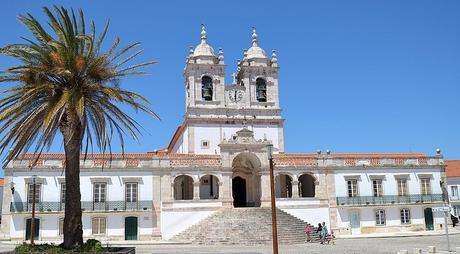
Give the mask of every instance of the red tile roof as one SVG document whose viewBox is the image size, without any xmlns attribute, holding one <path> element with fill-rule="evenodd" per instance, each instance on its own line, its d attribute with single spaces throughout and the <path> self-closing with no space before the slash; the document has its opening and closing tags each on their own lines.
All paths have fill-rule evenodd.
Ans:
<svg viewBox="0 0 460 254">
<path fill-rule="evenodd" d="M 180 125 L 176 130 L 167 148 L 167 150 L 166 152 L 170 153 L 176 144 L 178 140 L 183 133 L 185 131 L 186 127 L 185 123 L 184 123 Z"/>
<path fill-rule="evenodd" d="M 447 160 L 445 161 L 446 169 L 446 176 L 451 177 L 459 177 L 460 175 L 460 160 Z"/>
</svg>

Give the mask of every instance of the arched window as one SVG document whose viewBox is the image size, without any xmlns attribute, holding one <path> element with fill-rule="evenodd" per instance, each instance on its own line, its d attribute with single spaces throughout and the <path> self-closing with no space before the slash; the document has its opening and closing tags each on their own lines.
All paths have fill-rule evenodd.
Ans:
<svg viewBox="0 0 460 254">
<path fill-rule="evenodd" d="M 219 181 L 217 177 L 212 175 L 206 175 L 201 177 L 200 182 L 200 199 L 218 199 L 219 189 Z"/>
<path fill-rule="evenodd" d="M 292 180 L 290 176 L 288 175 L 281 174 L 277 176 L 276 175 L 275 184 L 275 193 L 277 198 L 291 198 L 292 196 Z"/>
<path fill-rule="evenodd" d="M 302 197 L 315 197 L 315 180 L 312 175 L 306 174 L 304 174 L 299 177 L 299 196 Z"/>
<path fill-rule="evenodd" d="M 266 85 L 266 81 L 262 78 L 257 78 L 256 81 L 256 97 L 257 101 L 261 102 L 265 102 L 267 101 L 267 97 L 266 90 L 267 90 Z"/>
<path fill-rule="evenodd" d="M 212 101 L 213 95 L 213 88 L 212 81 L 211 77 L 207 76 L 203 76 L 202 79 L 202 96 L 203 100 L 208 101 Z"/>
<path fill-rule="evenodd" d="M 174 199 L 177 200 L 192 200 L 193 198 L 193 181 L 192 177 L 184 175 L 183 175 L 176 177 L 174 180 Z"/>
</svg>

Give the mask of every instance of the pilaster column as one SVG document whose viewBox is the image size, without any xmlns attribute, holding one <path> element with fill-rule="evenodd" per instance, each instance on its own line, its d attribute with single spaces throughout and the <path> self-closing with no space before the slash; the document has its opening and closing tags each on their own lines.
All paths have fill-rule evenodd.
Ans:
<svg viewBox="0 0 460 254">
<path fill-rule="evenodd" d="M 224 197 L 224 193 L 223 182 L 221 181 L 219 181 L 218 186 L 218 200 L 222 200 Z"/>
<path fill-rule="evenodd" d="M 0 239 L 5 240 L 11 240 L 10 231 L 10 229 L 12 221 L 12 214 L 10 210 L 10 202 L 14 202 L 14 198 L 12 195 L 11 186 L 10 182 L 11 184 L 13 177 L 9 176 L 4 178 L 4 183 L 2 209 L 2 221 L 0 229 Z"/>
<path fill-rule="evenodd" d="M 299 182 L 297 181 L 293 181 L 292 184 L 292 198 L 299 198 L 299 184 L 298 186 Z"/>
<path fill-rule="evenodd" d="M 269 174 L 262 174 L 261 177 L 261 206 L 264 207 L 269 207 L 270 205 L 271 196 L 270 183 L 270 178 Z"/>
<path fill-rule="evenodd" d="M 193 199 L 195 200 L 199 200 L 200 198 L 200 193 L 199 186 L 200 188 L 200 183 L 199 181 L 195 181 L 193 184 Z"/>
</svg>

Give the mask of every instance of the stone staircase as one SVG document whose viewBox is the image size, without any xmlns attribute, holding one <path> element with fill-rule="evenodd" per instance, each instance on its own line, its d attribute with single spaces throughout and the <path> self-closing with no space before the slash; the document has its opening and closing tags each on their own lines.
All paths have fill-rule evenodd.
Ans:
<svg viewBox="0 0 460 254">
<path fill-rule="evenodd" d="M 196 244 L 202 244 L 211 245 L 215 244 L 232 245 L 246 245 L 271 244 L 272 238 L 271 208 L 225 208 L 220 210 L 172 238 L 175 241 L 179 241 L 190 242 Z M 304 243 L 306 238 L 304 229 L 307 223 L 281 210 L 277 209 L 278 240 L 280 244 L 289 244 Z M 316 228 L 311 225 L 312 229 L 311 237 L 313 242 L 319 242 L 319 235 L 316 234 Z"/>
</svg>

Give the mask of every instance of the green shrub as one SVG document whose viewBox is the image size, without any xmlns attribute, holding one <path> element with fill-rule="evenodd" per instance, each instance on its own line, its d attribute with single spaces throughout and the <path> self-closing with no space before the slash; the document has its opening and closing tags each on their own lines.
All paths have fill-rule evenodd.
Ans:
<svg viewBox="0 0 460 254">
<path fill-rule="evenodd" d="M 78 252 L 97 253 L 101 253 L 105 251 L 117 251 L 118 248 L 110 248 L 106 249 L 102 246 L 101 242 L 95 239 L 88 239 L 82 246 L 81 248 L 76 248 L 67 250 L 53 244 L 42 244 L 33 246 L 24 242 L 22 245 L 16 246 L 15 251 L 17 253 L 38 253 L 42 252 L 49 253 L 71 253 Z"/>
</svg>

